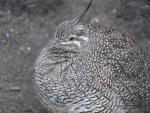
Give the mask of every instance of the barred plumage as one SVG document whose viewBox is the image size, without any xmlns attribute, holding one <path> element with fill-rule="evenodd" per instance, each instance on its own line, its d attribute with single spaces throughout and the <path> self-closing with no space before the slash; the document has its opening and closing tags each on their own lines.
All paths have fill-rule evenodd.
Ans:
<svg viewBox="0 0 150 113">
<path fill-rule="evenodd" d="M 79 22 L 79 18 L 74 18 L 76 19 L 66 21 L 60 24 L 56 32 L 56 40 L 53 44 L 47 45 L 42 49 L 36 61 L 35 66 L 35 84 L 39 97 L 45 106 L 49 109 L 53 111 L 53 113 L 144 113 L 146 109 L 146 104 L 148 85 L 149 76 L 148 71 L 148 62 L 147 58 L 139 45 L 131 37 L 127 36 L 107 27 L 90 25 L 83 24 Z"/>
</svg>

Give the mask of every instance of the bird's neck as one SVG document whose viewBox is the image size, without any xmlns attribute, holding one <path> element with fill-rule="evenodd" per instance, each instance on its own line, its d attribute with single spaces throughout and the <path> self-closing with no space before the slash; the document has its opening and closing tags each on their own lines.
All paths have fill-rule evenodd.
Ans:
<svg viewBox="0 0 150 113">
<path fill-rule="evenodd" d="M 73 52 L 66 51 L 60 48 L 51 48 L 48 50 L 49 56 L 50 57 L 46 57 L 49 59 L 49 65 L 53 67 L 52 68 L 55 70 L 59 70 L 62 71 L 70 65 L 76 57 L 76 54 L 72 53 Z"/>
</svg>

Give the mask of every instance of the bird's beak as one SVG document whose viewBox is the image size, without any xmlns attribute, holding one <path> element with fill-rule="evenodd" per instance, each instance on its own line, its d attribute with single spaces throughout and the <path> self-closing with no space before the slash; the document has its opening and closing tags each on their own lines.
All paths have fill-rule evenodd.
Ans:
<svg viewBox="0 0 150 113">
<path fill-rule="evenodd" d="M 48 48 L 52 48 L 56 46 L 58 44 L 58 40 L 57 39 L 53 39 L 51 40 L 50 40 L 48 44 Z"/>
</svg>

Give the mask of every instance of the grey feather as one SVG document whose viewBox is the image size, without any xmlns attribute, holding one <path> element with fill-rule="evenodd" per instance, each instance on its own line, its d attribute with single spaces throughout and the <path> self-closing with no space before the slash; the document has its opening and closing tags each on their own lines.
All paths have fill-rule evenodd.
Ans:
<svg viewBox="0 0 150 113">
<path fill-rule="evenodd" d="M 53 113 L 145 113 L 147 109 L 148 99 L 149 98 L 147 94 L 149 87 L 148 57 L 145 54 L 142 49 L 136 41 L 131 37 L 124 34 L 120 33 L 113 29 L 101 26 L 89 25 L 84 24 L 79 22 L 77 24 L 74 19 L 63 22 L 58 26 L 55 37 L 56 41 L 52 43 L 56 46 L 45 46 L 41 51 L 35 62 L 35 75 L 34 77 L 36 90 L 41 101 L 47 108 L 53 111 Z"/>
</svg>

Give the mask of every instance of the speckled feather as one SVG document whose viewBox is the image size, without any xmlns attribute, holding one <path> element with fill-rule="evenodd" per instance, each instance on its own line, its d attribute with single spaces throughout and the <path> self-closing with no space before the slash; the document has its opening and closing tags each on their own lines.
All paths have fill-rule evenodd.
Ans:
<svg viewBox="0 0 150 113">
<path fill-rule="evenodd" d="M 43 104 L 48 109 L 54 113 L 144 113 L 146 110 L 147 98 L 148 98 L 147 94 L 149 86 L 148 59 L 144 53 L 142 49 L 134 39 L 124 34 L 118 32 L 110 28 L 100 26 L 81 24 L 83 23 L 78 22 L 78 18 L 74 18 L 76 19 L 66 21 L 60 24 L 57 29 L 55 36 L 56 40 L 53 44 L 49 45 L 49 44 L 44 47 L 37 58 L 35 65 L 35 76 L 34 76 L 36 91 Z"/>
<path fill-rule="evenodd" d="M 89 40 L 83 47 L 78 50 L 73 52 L 69 52 L 63 48 L 56 47 L 50 48 L 47 46 L 43 48 L 38 57 L 35 64 L 35 84 L 40 97 L 43 102 L 49 109 L 57 110 L 62 110 L 62 112 L 75 113 L 124 113 L 127 111 L 141 113 L 144 108 L 144 106 L 140 104 L 144 103 L 145 99 L 147 75 L 146 66 L 147 65 L 145 56 L 141 49 L 135 41 L 131 38 L 125 35 L 119 33 L 109 28 L 106 28 L 101 26 L 83 25 L 83 29 L 88 33 Z"/>
</svg>

